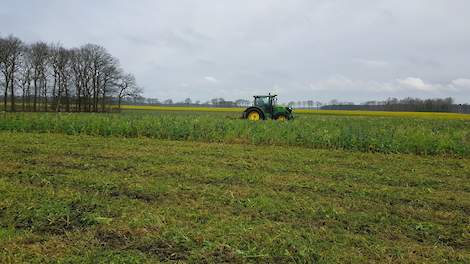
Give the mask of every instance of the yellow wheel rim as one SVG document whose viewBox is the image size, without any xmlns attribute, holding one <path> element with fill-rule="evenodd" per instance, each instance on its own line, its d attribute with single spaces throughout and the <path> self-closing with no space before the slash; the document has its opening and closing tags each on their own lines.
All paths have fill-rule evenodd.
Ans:
<svg viewBox="0 0 470 264">
<path fill-rule="evenodd" d="M 286 116 L 282 115 L 278 116 L 277 120 L 280 121 L 286 121 L 287 120 Z"/>
<path fill-rule="evenodd" d="M 260 119 L 260 114 L 258 112 L 254 111 L 253 111 L 249 113 L 248 116 L 248 120 L 255 121 L 261 120 Z"/>
</svg>

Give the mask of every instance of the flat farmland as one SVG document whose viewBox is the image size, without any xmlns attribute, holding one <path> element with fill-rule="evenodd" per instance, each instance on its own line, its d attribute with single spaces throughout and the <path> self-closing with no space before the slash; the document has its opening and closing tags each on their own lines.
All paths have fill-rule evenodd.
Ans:
<svg viewBox="0 0 470 264">
<path fill-rule="evenodd" d="M 75 135 L 83 134 L 100 136 L 143 137 L 170 140 L 249 144 L 255 145 L 300 146 L 309 148 L 334 149 L 379 153 L 435 155 L 470 156 L 470 120 L 467 119 L 470 115 L 452 114 L 448 116 L 438 113 L 418 113 L 414 115 L 407 113 L 399 113 L 395 116 L 378 116 L 377 112 L 345 111 L 342 116 L 338 111 L 321 114 L 295 113 L 296 119 L 291 122 L 278 122 L 269 120 L 262 122 L 249 122 L 240 119 L 241 112 L 225 111 L 220 108 L 212 112 L 205 109 L 196 110 L 183 110 L 174 111 L 128 110 L 122 113 L 108 114 L 78 113 L 9 113 L 1 115 L 0 131 L 34 132 L 41 133 L 61 133 Z"/>
<path fill-rule="evenodd" d="M 304 109 L 296 109 L 295 113 L 299 114 L 320 115 L 352 116 L 387 117 L 404 117 L 419 118 L 442 119 L 465 120 L 470 120 L 470 115 L 457 113 L 417 112 L 400 112 L 378 111 L 343 110 L 326 110 Z M 142 111 L 155 111 L 186 112 L 207 112 L 237 113 L 239 116 L 243 112 L 245 108 L 215 107 L 195 107 L 173 106 L 161 106 L 141 105 L 143 106 L 135 105 L 123 105 L 122 109 L 126 111 L 134 111 L 138 110 Z"/>
<path fill-rule="evenodd" d="M 215 262 L 256 263 L 260 262 L 311 263 L 465 263 L 470 262 L 470 189 L 469 120 L 451 118 L 317 115 L 299 114 L 293 122 L 278 123 L 270 121 L 255 123 L 239 120 L 236 112 L 135 111 L 118 114 L 1 114 L 0 122 L 0 262 L 71 262 L 92 263 Z"/>
</svg>

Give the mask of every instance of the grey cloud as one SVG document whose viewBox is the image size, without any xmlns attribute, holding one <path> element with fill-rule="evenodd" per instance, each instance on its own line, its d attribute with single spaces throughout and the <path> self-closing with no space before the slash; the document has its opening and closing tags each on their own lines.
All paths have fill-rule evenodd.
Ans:
<svg viewBox="0 0 470 264">
<path fill-rule="evenodd" d="M 0 34 L 14 34 L 27 41 L 41 40 L 54 42 L 59 41 L 68 46 L 77 46 L 91 41 L 104 46 L 119 59 L 126 69 L 134 72 L 140 85 L 144 87 L 146 96 L 181 100 L 189 96 L 197 101 L 221 96 L 228 99 L 247 98 L 252 94 L 272 91 L 280 93 L 284 101 L 310 99 L 329 101 L 334 98 L 357 102 L 394 96 L 400 97 L 413 96 L 423 97 L 452 96 L 459 102 L 470 102 L 470 88 L 465 81 L 470 79 L 470 29 L 468 31 L 470 2 L 465 0 L 415 0 L 411 1 L 365 0 L 346 1 L 342 0 L 247 0 L 231 1 L 209 0 L 193 1 L 143 0 L 134 2 L 122 0 L 91 1 L 26 0 L 12 1 L 0 0 Z M 215 78 L 217 82 L 209 82 L 205 77 Z M 413 89 L 413 84 L 424 89 Z"/>
</svg>

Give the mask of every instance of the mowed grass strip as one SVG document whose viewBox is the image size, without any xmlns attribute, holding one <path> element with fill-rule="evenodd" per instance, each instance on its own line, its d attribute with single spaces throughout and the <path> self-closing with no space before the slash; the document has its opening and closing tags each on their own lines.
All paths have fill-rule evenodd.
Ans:
<svg viewBox="0 0 470 264">
<path fill-rule="evenodd" d="M 284 147 L 259 146 L 153 140 L 146 138 L 133 139 L 118 137 L 0 132 L 0 262 L 78 262 L 82 263 L 111 262 L 145 262 L 172 261 L 217 263 L 230 262 L 367 263 L 468 263 L 470 259 L 470 160 L 466 158 L 425 157 L 413 155 L 390 155 Z"/>
</svg>

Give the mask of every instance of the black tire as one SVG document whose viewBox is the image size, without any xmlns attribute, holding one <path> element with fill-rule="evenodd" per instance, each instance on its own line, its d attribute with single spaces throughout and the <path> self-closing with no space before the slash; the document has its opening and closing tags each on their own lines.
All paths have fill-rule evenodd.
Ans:
<svg viewBox="0 0 470 264">
<path fill-rule="evenodd" d="M 288 116 L 284 114 L 276 114 L 278 115 L 274 116 L 274 120 L 278 120 L 282 118 L 283 118 L 287 121 L 288 120 L 290 120 L 289 116 Z"/>
<path fill-rule="evenodd" d="M 260 118 L 260 120 L 264 120 L 265 118 L 264 113 L 258 109 L 256 108 L 249 108 L 247 109 L 246 109 L 243 115 L 244 120 L 245 119 L 248 119 L 249 114 L 253 112 L 255 112 L 259 114 Z"/>
</svg>

